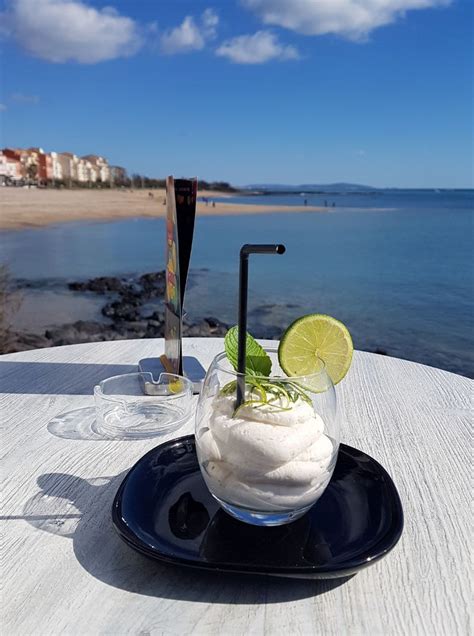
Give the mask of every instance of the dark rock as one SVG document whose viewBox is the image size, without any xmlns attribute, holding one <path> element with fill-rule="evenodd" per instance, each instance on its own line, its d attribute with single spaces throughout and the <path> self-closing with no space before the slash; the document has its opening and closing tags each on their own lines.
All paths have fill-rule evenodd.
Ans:
<svg viewBox="0 0 474 636">
<path fill-rule="evenodd" d="M 5 353 L 10 353 L 30 350 L 34 349 L 51 347 L 53 343 L 50 339 L 43 335 L 28 333 L 14 333 L 7 352 L 6 350 Z"/>
<path fill-rule="evenodd" d="M 123 281 L 118 278 L 114 277 L 100 277 L 89 281 L 89 287 L 90 291 L 102 293 L 113 291 L 120 291 L 123 286 Z"/>
<path fill-rule="evenodd" d="M 152 322 L 163 323 L 165 322 L 165 315 L 163 311 L 156 310 L 151 314 L 147 316 L 143 316 L 143 320 L 147 320 L 149 324 L 150 323 Z"/>
<path fill-rule="evenodd" d="M 77 321 L 77 322 L 46 330 L 45 337 L 51 341 L 55 345 L 59 345 L 98 341 L 105 340 L 110 328 L 109 326 L 104 324 L 90 321 Z"/>
<path fill-rule="evenodd" d="M 134 322 L 140 318 L 140 314 L 136 304 L 133 304 L 119 300 L 108 304 L 103 307 L 101 312 L 104 316 L 112 318 L 114 320 Z"/>
<path fill-rule="evenodd" d="M 135 321 L 121 321 L 116 327 L 121 331 L 137 332 L 141 332 L 144 334 L 148 327 L 147 321 L 141 320 Z"/>
<path fill-rule="evenodd" d="M 153 288 L 157 287 L 164 288 L 165 280 L 165 273 L 163 270 L 158 272 L 148 273 L 144 274 L 139 278 L 139 282 L 145 290 L 146 289 Z"/>
<path fill-rule="evenodd" d="M 164 326 L 164 321 L 152 320 L 147 320 L 148 327 L 153 328 L 159 328 Z"/>
<path fill-rule="evenodd" d="M 154 337 L 163 337 L 165 328 L 164 327 L 164 323 L 159 323 L 155 321 L 149 321 L 145 336 L 149 338 Z"/>
<path fill-rule="evenodd" d="M 73 282 L 68 285 L 69 289 L 76 291 L 90 291 L 101 294 L 108 292 L 117 292 L 122 290 L 124 284 L 121 279 L 114 277 L 96 277 L 98 278 L 91 279 L 85 282 Z"/>
<path fill-rule="evenodd" d="M 225 334 L 229 328 L 228 325 L 227 325 L 214 317 L 204 318 L 204 322 L 207 323 L 210 329 L 211 333 L 223 332 Z"/>
<path fill-rule="evenodd" d="M 111 317 L 111 318 L 115 316 L 115 308 L 111 305 L 113 304 L 109 303 L 102 308 L 101 312 L 103 316 L 107 317 Z"/>
<path fill-rule="evenodd" d="M 72 282 L 68 284 L 68 288 L 73 291 L 87 291 L 88 289 L 88 282 Z"/>
<path fill-rule="evenodd" d="M 129 281 L 115 277 L 99 277 L 80 282 L 73 282 L 68 285 L 69 289 L 76 291 L 91 291 L 97 293 L 104 294 L 108 292 L 114 292 L 118 293 L 128 300 L 132 298 L 136 298 L 142 301 L 148 298 L 155 297 L 163 294 L 165 289 L 165 271 L 146 273 L 135 280 Z"/>
<path fill-rule="evenodd" d="M 229 326 L 215 318 L 206 318 L 197 323 L 191 324 L 183 324 L 183 335 L 190 337 L 201 337 L 220 336 L 224 336 L 228 329 Z"/>
<path fill-rule="evenodd" d="M 118 302 L 124 306 L 139 307 L 143 304 L 143 299 L 142 299 L 137 295 L 133 293 L 129 293 L 122 295 Z"/>
<path fill-rule="evenodd" d="M 134 299 L 139 301 L 143 299 L 144 293 L 141 287 L 133 283 L 123 284 L 120 290 L 120 295 L 123 300 L 130 300 L 130 301 Z"/>
<path fill-rule="evenodd" d="M 80 333 L 88 335 L 94 335 L 99 333 L 103 333 L 107 331 L 109 327 L 108 325 L 102 323 L 91 321 L 85 321 L 79 320 L 72 324 Z"/>
</svg>

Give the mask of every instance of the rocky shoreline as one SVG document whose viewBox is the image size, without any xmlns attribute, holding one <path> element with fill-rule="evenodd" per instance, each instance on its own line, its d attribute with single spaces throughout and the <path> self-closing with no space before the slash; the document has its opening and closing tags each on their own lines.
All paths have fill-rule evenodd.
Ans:
<svg viewBox="0 0 474 636">
<path fill-rule="evenodd" d="M 8 344 L 2 353 L 11 353 L 46 347 L 116 340 L 164 337 L 165 323 L 164 307 L 165 281 L 165 271 L 159 271 L 144 274 L 137 277 L 124 278 L 109 276 L 96 277 L 88 280 L 68 283 L 68 288 L 73 292 L 95 294 L 104 297 L 104 304 L 101 310 L 104 322 L 81 320 L 47 329 L 42 333 L 10 332 Z M 186 317 L 183 320 L 183 337 L 223 337 L 230 326 L 214 317 L 206 317 L 194 322 Z M 282 329 L 277 326 L 261 325 L 251 330 L 255 337 L 265 339 L 280 339 Z M 253 310 L 250 314 L 262 316 L 271 314 L 278 305 L 263 305 Z M 384 349 L 376 348 L 371 351 L 384 355 L 388 355 Z M 150 310 L 149 304 L 159 305 L 159 309 Z M 286 308 L 295 306 L 286 304 Z"/>
<path fill-rule="evenodd" d="M 164 337 L 164 309 L 147 311 L 146 306 L 151 301 L 164 298 L 165 288 L 165 271 L 142 274 L 137 278 L 99 277 L 88 280 L 69 283 L 68 287 L 72 291 L 81 293 L 90 292 L 104 296 L 104 305 L 100 311 L 107 321 L 102 322 L 81 320 L 49 329 L 40 334 L 14 332 L 7 352 L 11 353 L 37 348 L 113 340 Z M 214 317 L 207 317 L 195 323 L 185 318 L 183 322 L 183 336 L 206 337 L 224 336 L 229 326 Z"/>
</svg>

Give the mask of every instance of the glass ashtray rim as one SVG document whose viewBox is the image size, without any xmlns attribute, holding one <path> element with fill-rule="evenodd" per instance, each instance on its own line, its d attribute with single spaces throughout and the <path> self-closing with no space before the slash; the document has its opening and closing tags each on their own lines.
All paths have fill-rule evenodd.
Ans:
<svg viewBox="0 0 474 636">
<path fill-rule="evenodd" d="M 160 373 L 157 381 L 151 372 L 142 372 L 138 371 L 133 373 L 115 375 L 104 379 L 94 386 L 94 397 L 109 402 L 121 404 L 125 401 L 129 402 L 145 398 L 149 401 L 155 400 L 164 402 L 188 397 L 191 402 L 193 394 L 193 383 L 189 378 L 176 374 L 165 372 Z M 181 389 L 175 393 L 159 395 L 148 395 L 144 391 L 142 395 L 128 394 L 125 392 L 113 394 L 104 393 L 104 385 L 109 382 L 116 381 L 120 379 L 135 378 L 140 382 L 141 379 L 156 385 L 162 384 L 163 375 L 177 379 L 174 381 L 180 381 L 183 385 Z"/>
<path fill-rule="evenodd" d="M 96 416 L 92 428 L 94 432 L 107 439 L 116 440 L 137 440 L 158 437 L 176 431 L 188 421 L 193 411 L 193 384 L 191 380 L 178 374 L 161 372 L 156 380 L 152 372 L 138 372 L 116 375 L 101 381 L 94 388 L 95 412 Z M 163 394 L 148 394 L 145 387 L 151 383 L 163 388 Z M 109 381 L 116 394 L 103 393 Z M 180 384 L 173 393 L 170 386 L 174 381 Z"/>
</svg>

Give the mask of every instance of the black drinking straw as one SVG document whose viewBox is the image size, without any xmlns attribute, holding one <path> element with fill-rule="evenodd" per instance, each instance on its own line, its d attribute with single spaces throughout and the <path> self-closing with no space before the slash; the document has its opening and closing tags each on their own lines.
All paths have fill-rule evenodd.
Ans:
<svg viewBox="0 0 474 636">
<path fill-rule="evenodd" d="M 237 398 L 236 407 L 240 406 L 244 398 L 245 390 L 246 347 L 247 317 L 248 281 L 248 262 L 250 254 L 283 254 L 286 249 L 284 245 L 280 244 L 271 244 L 267 245 L 253 244 L 244 244 L 240 251 L 239 293 L 238 335 L 238 361 L 237 370 L 239 374 L 237 381 Z"/>
</svg>

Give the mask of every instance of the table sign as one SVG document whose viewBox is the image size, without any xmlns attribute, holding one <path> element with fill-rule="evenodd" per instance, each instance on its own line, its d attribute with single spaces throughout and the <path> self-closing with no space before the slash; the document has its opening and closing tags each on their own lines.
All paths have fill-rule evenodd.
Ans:
<svg viewBox="0 0 474 636">
<path fill-rule="evenodd" d="M 182 311 L 193 238 L 197 190 L 197 179 L 174 179 L 171 175 L 167 180 L 166 269 L 165 317 L 165 354 L 174 373 L 183 374 L 182 349 Z"/>
<path fill-rule="evenodd" d="M 140 360 L 139 365 L 140 371 L 150 371 L 156 379 L 162 371 L 188 376 L 194 383 L 195 391 L 199 391 L 201 381 L 204 377 L 205 371 L 196 358 L 186 357 L 183 361 L 182 350 L 182 329 L 183 307 L 193 239 L 197 196 L 197 179 L 175 179 L 170 175 L 166 181 L 167 216 L 166 221 L 166 279 L 165 302 L 165 354 L 159 358 L 151 358 Z M 153 385 L 146 383 L 144 389 L 147 394 L 153 392 Z"/>
</svg>

